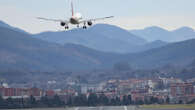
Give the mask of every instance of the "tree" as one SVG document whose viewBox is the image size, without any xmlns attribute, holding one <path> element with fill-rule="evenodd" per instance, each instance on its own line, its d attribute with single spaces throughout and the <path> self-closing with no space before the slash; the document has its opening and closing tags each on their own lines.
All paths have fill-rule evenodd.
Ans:
<svg viewBox="0 0 195 110">
<path fill-rule="evenodd" d="M 128 103 L 128 105 L 132 104 L 132 100 L 131 95 L 128 95 L 127 97 Z"/>
<path fill-rule="evenodd" d="M 8 109 L 13 109 L 14 107 L 14 102 L 12 98 L 10 96 L 6 101 L 6 103 L 4 104 L 6 104 Z"/>
<path fill-rule="evenodd" d="M 35 107 L 37 103 L 35 98 L 33 98 L 35 97 L 31 95 L 29 99 L 28 98 L 28 103 L 29 107 Z"/>
<path fill-rule="evenodd" d="M 116 97 L 115 101 L 116 99 L 116 105 L 121 105 L 121 101 L 119 97 Z"/>
<path fill-rule="evenodd" d="M 63 103 L 58 95 L 55 95 L 52 100 L 52 104 L 57 107 L 64 105 L 63 104 Z"/>
<path fill-rule="evenodd" d="M 169 104 L 170 102 L 170 98 L 168 96 L 166 99 L 166 103 Z"/>
<path fill-rule="evenodd" d="M 73 104 L 77 106 L 86 106 L 87 104 L 87 98 L 84 94 L 80 94 L 79 96 L 74 97 Z"/>
<path fill-rule="evenodd" d="M 123 96 L 122 104 L 124 105 L 128 105 L 132 104 L 132 102 L 131 95 L 125 96 L 127 95 Z"/>
<path fill-rule="evenodd" d="M 100 95 L 100 97 L 98 99 L 98 103 L 101 105 L 108 105 L 109 104 L 109 100 L 108 97 L 103 94 L 104 95 Z"/>
<path fill-rule="evenodd" d="M 179 104 L 183 104 L 183 101 L 181 100 L 179 100 Z"/>
<path fill-rule="evenodd" d="M 195 103 L 195 99 L 193 99 L 193 100 L 188 102 L 187 104 L 194 104 Z"/>
<path fill-rule="evenodd" d="M 122 104 L 124 105 L 128 105 L 129 103 L 128 97 L 125 95 L 123 97 Z"/>
<path fill-rule="evenodd" d="M 154 97 L 151 97 L 150 100 L 151 105 L 152 104 L 159 103 L 159 102 L 158 98 Z"/>
<path fill-rule="evenodd" d="M 139 105 L 143 105 L 144 104 L 143 100 L 139 100 L 135 102 L 137 103 L 135 104 Z"/>
<path fill-rule="evenodd" d="M 112 98 L 110 102 L 110 105 L 115 106 L 117 105 L 116 100 L 115 98 Z"/>
<path fill-rule="evenodd" d="M 88 106 L 96 106 L 97 105 L 98 99 L 97 95 L 93 93 L 91 93 L 88 98 Z"/>
<path fill-rule="evenodd" d="M 72 106 L 73 104 L 73 102 L 72 97 L 69 97 L 67 103 L 68 106 Z"/>
<path fill-rule="evenodd" d="M 151 102 L 146 98 L 144 98 L 144 104 L 151 104 Z"/>
<path fill-rule="evenodd" d="M 5 108 L 5 101 L 0 94 L 0 109 Z"/>
<path fill-rule="evenodd" d="M 48 96 L 44 96 L 42 97 L 41 98 L 41 102 L 43 105 L 44 106 L 48 107 L 52 107 L 52 103 L 50 101 L 47 97 Z"/>
</svg>

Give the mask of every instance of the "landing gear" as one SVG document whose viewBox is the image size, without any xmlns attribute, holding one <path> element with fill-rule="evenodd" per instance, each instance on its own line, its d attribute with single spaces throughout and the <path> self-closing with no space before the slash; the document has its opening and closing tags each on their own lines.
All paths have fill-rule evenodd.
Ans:
<svg viewBox="0 0 195 110">
<path fill-rule="evenodd" d="M 78 28 L 81 26 L 77 25 L 77 29 Z"/>
<path fill-rule="evenodd" d="M 69 26 L 65 26 L 65 30 L 68 30 L 69 28 Z"/>
<path fill-rule="evenodd" d="M 84 22 L 84 24 L 83 29 L 87 29 L 86 22 Z"/>
<path fill-rule="evenodd" d="M 87 29 L 87 26 L 83 26 L 83 29 Z"/>
</svg>

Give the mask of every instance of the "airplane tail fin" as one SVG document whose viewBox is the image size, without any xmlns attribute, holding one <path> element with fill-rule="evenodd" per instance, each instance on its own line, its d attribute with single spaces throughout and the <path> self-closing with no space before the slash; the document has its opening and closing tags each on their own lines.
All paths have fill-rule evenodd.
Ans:
<svg viewBox="0 0 195 110">
<path fill-rule="evenodd" d="M 73 1 L 71 0 L 71 8 L 72 16 L 74 16 L 74 12 Z"/>
</svg>

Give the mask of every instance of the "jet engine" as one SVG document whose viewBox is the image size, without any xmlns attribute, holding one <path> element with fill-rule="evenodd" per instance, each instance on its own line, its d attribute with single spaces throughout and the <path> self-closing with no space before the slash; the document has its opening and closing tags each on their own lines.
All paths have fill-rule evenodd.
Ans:
<svg viewBox="0 0 195 110">
<path fill-rule="evenodd" d="M 67 23 L 61 22 L 61 26 L 65 26 L 66 24 Z"/>
<path fill-rule="evenodd" d="M 87 22 L 88 26 L 92 26 L 93 22 L 92 24 L 92 21 L 89 21 Z"/>
</svg>

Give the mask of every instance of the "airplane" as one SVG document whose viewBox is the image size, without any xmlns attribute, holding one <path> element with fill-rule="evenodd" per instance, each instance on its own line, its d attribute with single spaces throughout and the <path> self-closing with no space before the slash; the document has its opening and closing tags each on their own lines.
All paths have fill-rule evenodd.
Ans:
<svg viewBox="0 0 195 110">
<path fill-rule="evenodd" d="M 73 25 L 77 25 L 77 28 L 79 28 L 79 25 L 82 24 L 83 24 L 83 29 L 87 29 L 87 25 L 90 26 L 94 25 L 93 24 L 93 22 L 100 20 L 109 19 L 107 18 L 112 18 L 115 16 L 110 16 L 101 18 L 89 19 L 83 19 L 81 14 L 79 13 L 74 13 L 74 10 L 73 3 L 71 0 L 71 11 L 72 15 L 69 19 L 69 20 L 52 19 L 45 18 L 39 17 L 37 18 L 39 19 L 49 21 L 59 22 L 61 26 L 65 27 L 65 30 L 68 30 L 69 28 L 69 24 Z"/>
</svg>

